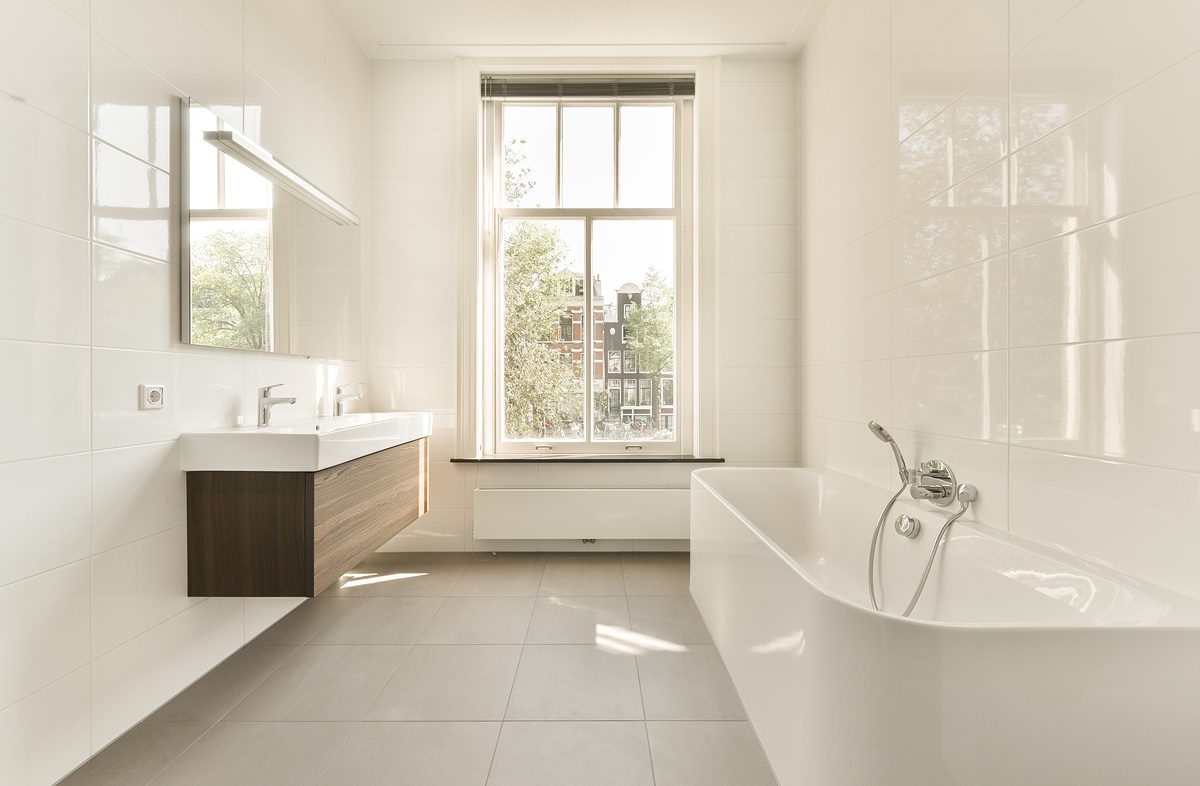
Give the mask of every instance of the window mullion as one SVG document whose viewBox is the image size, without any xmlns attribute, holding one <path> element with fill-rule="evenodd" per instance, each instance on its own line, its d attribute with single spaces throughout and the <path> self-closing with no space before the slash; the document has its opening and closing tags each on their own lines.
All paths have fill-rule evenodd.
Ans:
<svg viewBox="0 0 1200 786">
<path fill-rule="evenodd" d="M 556 164 L 556 183 L 555 208 L 562 208 L 563 163 L 563 147 L 562 143 L 563 133 L 563 107 L 561 102 L 556 104 L 556 154 L 555 158 Z"/>
<path fill-rule="evenodd" d="M 619 208 L 621 204 L 620 195 L 620 104 L 613 104 L 613 161 L 614 183 L 614 197 L 613 208 Z"/>
<path fill-rule="evenodd" d="M 581 336 L 584 340 L 582 373 L 584 377 L 584 420 L 583 427 L 584 443 L 590 446 L 593 441 L 592 426 L 595 416 L 593 410 L 594 405 L 593 378 L 594 361 L 593 354 L 593 339 L 594 320 L 592 312 L 593 308 L 592 265 L 592 216 L 584 216 L 585 229 L 584 242 L 584 313 L 581 320 Z"/>
</svg>

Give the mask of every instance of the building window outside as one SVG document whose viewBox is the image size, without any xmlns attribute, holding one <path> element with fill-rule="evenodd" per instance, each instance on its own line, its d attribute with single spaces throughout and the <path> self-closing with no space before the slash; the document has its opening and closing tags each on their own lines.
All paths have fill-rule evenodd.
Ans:
<svg viewBox="0 0 1200 786">
<path fill-rule="evenodd" d="M 661 380 L 661 397 L 663 406 L 674 406 L 674 380 L 671 378 L 665 378 Z"/>
<path fill-rule="evenodd" d="M 622 386 L 620 380 L 609 379 L 608 383 L 607 392 L 608 399 L 607 404 L 607 410 L 610 417 L 614 416 L 619 417 L 622 404 Z"/>
<path fill-rule="evenodd" d="M 496 226 L 496 396 L 493 408 L 496 450 L 530 450 L 534 443 L 610 443 L 619 450 L 621 441 L 679 445 L 673 413 L 666 413 L 665 375 L 674 375 L 677 338 L 676 282 L 680 265 L 679 223 L 690 205 L 682 205 L 679 117 L 685 102 L 623 101 L 491 103 L 493 140 L 490 168 Z M 538 332 L 538 321 L 552 315 L 557 321 L 553 346 L 570 359 L 567 364 L 547 364 L 529 338 Z M 641 425 L 631 429 L 630 416 L 635 414 Z M 573 313 L 580 315 L 577 335 Z M 655 387 L 665 391 L 656 402 Z"/>
</svg>

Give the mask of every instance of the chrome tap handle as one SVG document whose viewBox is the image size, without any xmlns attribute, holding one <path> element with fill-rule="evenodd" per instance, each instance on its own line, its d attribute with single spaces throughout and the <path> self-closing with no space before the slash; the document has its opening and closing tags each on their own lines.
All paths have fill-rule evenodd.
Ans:
<svg viewBox="0 0 1200 786">
<path fill-rule="evenodd" d="M 260 388 L 259 391 L 260 397 L 266 397 L 270 396 L 271 391 L 275 388 L 283 386 L 286 383 L 275 383 Z"/>
</svg>

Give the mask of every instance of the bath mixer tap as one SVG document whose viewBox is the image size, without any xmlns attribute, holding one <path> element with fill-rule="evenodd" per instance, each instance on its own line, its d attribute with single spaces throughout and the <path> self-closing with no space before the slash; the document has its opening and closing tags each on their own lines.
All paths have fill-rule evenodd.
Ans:
<svg viewBox="0 0 1200 786">
<path fill-rule="evenodd" d="M 272 397 L 270 394 L 273 388 L 280 387 L 284 383 L 277 383 L 259 388 L 258 407 L 258 427 L 265 427 L 270 425 L 272 408 L 276 405 L 281 404 L 295 404 L 297 399 L 294 397 Z"/>
<path fill-rule="evenodd" d="M 913 499 L 920 500 L 926 500 L 939 507 L 949 506 L 955 499 L 958 491 L 958 484 L 953 471 L 945 462 L 937 460 L 930 460 L 921 463 L 920 468 L 915 472 L 916 478 L 910 485 L 910 494 Z"/>
</svg>

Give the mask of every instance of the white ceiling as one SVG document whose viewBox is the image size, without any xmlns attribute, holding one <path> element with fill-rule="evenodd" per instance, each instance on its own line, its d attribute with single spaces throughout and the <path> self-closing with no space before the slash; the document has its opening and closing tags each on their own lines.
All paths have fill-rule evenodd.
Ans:
<svg viewBox="0 0 1200 786">
<path fill-rule="evenodd" d="M 396 59 L 440 56 L 503 57 L 692 56 L 736 53 L 780 56 L 798 50 L 829 0 L 511 0 L 487 2 L 480 0 L 329 0 L 329 8 L 342 20 L 370 59 Z"/>
</svg>

